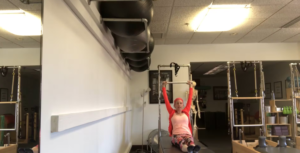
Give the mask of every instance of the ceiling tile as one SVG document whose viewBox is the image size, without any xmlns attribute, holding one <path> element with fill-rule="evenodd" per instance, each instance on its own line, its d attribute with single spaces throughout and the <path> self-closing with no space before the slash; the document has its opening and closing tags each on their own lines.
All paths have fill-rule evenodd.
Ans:
<svg viewBox="0 0 300 153">
<path fill-rule="evenodd" d="M 290 28 L 286 29 L 281 29 L 277 32 L 263 40 L 260 42 L 282 42 L 300 33 L 300 28 Z"/>
<path fill-rule="evenodd" d="M 168 20 L 164 20 L 166 21 L 152 21 L 150 25 L 151 32 L 154 33 L 165 33 L 167 30 L 168 24 Z"/>
<path fill-rule="evenodd" d="M 211 44 L 214 40 L 214 38 L 204 38 L 202 39 L 191 39 L 189 42 L 189 44 Z"/>
<path fill-rule="evenodd" d="M 289 27 L 290 28 L 300 28 L 300 21 L 298 21 L 298 22 Z"/>
<path fill-rule="evenodd" d="M 293 0 L 255 0 L 250 4 L 255 6 L 260 5 L 277 5 L 282 4 L 283 5 L 288 3 L 292 1 Z"/>
<path fill-rule="evenodd" d="M 17 44 L 25 48 L 39 48 L 40 47 L 40 43 L 38 42 L 33 42 L 29 43 L 19 43 Z"/>
<path fill-rule="evenodd" d="M 172 6 L 174 1 L 175 0 L 155 0 L 154 2 L 153 0 L 153 4 L 156 8 L 156 6 Z"/>
<path fill-rule="evenodd" d="M 272 17 L 268 19 L 261 23 L 258 27 L 259 28 L 266 28 L 264 29 L 271 28 L 278 28 L 282 27 L 282 26 L 292 20 L 288 18 L 272 18 Z"/>
<path fill-rule="evenodd" d="M 1 43 L 0 41 L 0 48 L 22 48 L 22 47 L 14 43 Z"/>
<path fill-rule="evenodd" d="M 15 5 L 21 9 L 26 11 L 29 10 L 36 11 L 40 11 L 42 6 L 41 3 L 33 3 L 34 2 L 41 2 L 41 0 L 30 0 L 31 3 L 32 1 L 32 4 L 25 4 L 21 2 L 19 1 L 21 0 L 10 0 L 10 2 L 11 2 Z"/>
<path fill-rule="evenodd" d="M 190 39 L 194 33 L 195 32 L 191 32 L 177 31 L 170 31 L 167 33 L 165 38 L 180 39 Z"/>
<path fill-rule="evenodd" d="M 0 36 L 0 43 L 12 43 L 10 41 Z"/>
<path fill-rule="evenodd" d="M 174 6 L 207 6 L 211 4 L 213 0 L 175 0 Z"/>
<path fill-rule="evenodd" d="M 186 23 L 176 22 L 170 22 L 169 26 L 168 31 L 180 31 L 193 32 L 193 31 L 192 27 L 185 24 Z"/>
<path fill-rule="evenodd" d="M 244 36 L 244 37 L 238 40 L 237 43 L 257 43 L 261 40 L 265 38 L 266 37 L 256 36 Z"/>
<path fill-rule="evenodd" d="M 271 16 L 279 10 L 282 6 L 283 5 L 266 5 L 264 6 L 252 6 L 250 10 L 249 18 L 267 18 Z"/>
<path fill-rule="evenodd" d="M 181 22 L 182 24 L 187 23 L 191 23 L 198 14 L 204 9 L 206 8 L 204 7 L 174 7 L 173 10 L 171 17 L 171 22 Z"/>
<path fill-rule="evenodd" d="M 19 9 L 19 8 L 15 6 L 7 0 L 0 0 L 0 10 L 12 10 Z"/>
<path fill-rule="evenodd" d="M 237 39 L 237 40 L 243 37 L 246 33 L 236 33 L 226 32 L 222 32 L 218 37 L 216 40 L 219 38 L 226 38 L 233 39 Z"/>
<path fill-rule="evenodd" d="M 300 42 L 300 34 L 297 35 L 291 38 L 286 40 L 285 42 Z"/>
<path fill-rule="evenodd" d="M 249 4 L 254 0 L 214 0 L 213 4 L 219 5 L 228 4 Z"/>
<path fill-rule="evenodd" d="M 246 36 L 253 37 L 260 37 L 258 38 L 264 37 L 264 38 L 269 36 L 279 30 L 281 29 L 277 28 L 267 28 L 269 29 L 265 28 L 257 28 L 253 30 L 246 35 Z"/>
<path fill-rule="evenodd" d="M 38 42 L 40 42 L 41 36 L 30 36 L 31 38 Z"/>
<path fill-rule="evenodd" d="M 155 45 L 160 45 L 164 44 L 165 39 L 164 41 L 164 39 L 155 38 Z"/>
<path fill-rule="evenodd" d="M 173 7 L 154 7 L 154 15 L 152 21 L 158 21 L 165 20 L 169 20 L 171 14 L 172 8 Z"/>
<path fill-rule="evenodd" d="M 213 43 L 215 44 L 226 43 L 236 43 L 234 42 L 238 41 L 239 38 L 233 37 L 232 38 L 228 37 L 219 37 L 215 40 L 214 41 Z"/>
<path fill-rule="evenodd" d="M 297 17 L 300 16 L 300 12 L 299 5 L 296 5 L 291 3 L 289 4 L 277 12 L 271 17 L 274 18 L 288 18 L 292 19 Z"/>
<path fill-rule="evenodd" d="M 192 38 L 193 39 L 199 39 L 200 40 L 208 38 L 209 39 L 214 39 L 220 35 L 222 33 L 220 32 L 195 32 Z"/>
<path fill-rule="evenodd" d="M 167 44 L 187 44 L 189 40 L 190 39 L 166 39 L 164 43 Z"/>
</svg>

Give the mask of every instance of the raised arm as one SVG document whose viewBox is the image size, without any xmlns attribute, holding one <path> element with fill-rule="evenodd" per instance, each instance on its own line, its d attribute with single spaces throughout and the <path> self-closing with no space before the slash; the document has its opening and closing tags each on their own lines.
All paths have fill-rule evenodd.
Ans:
<svg viewBox="0 0 300 153">
<path fill-rule="evenodd" d="M 167 82 L 165 80 L 162 85 L 163 86 L 162 90 L 165 103 L 167 109 L 169 114 L 172 112 L 173 108 L 172 108 L 168 99 L 168 97 L 166 91 L 166 86 Z"/>
<path fill-rule="evenodd" d="M 185 108 L 184 109 L 184 110 L 189 111 L 191 107 L 192 99 L 193 95 L 193 91 L 192 82 L 190 81 L 188 82 L 189 88 L 189 94 L 187 104 Z"/>
</svg>

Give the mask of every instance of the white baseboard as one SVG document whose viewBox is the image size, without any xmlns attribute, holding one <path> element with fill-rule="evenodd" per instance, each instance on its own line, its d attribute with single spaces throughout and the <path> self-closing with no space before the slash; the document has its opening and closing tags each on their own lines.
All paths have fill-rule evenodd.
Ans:
<svg viewBox="0 0 300 153">
<path fill-rule="evenodd" d="M 130 153 L 131 148 L 132 146 L 132 142 L 130 142 L 127 147 L 124 153 Z"/>
</svg>

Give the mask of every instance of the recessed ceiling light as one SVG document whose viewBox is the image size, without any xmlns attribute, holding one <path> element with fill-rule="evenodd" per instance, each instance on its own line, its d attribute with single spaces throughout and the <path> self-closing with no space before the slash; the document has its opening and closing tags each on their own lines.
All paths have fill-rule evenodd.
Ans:
<svg viewBox="0 0 300 153">
<path fill-rule="evenodd" d="M 16 35 L 27 36 L 41 35 L 41 20 L 37 17 L 29 13 L 22 10 L 8 10 L 6 11 L 0 11 L 0 27 L 7 31 Z"/>
<path fill-rule="evenodd" d="M 250 9 L 250 5 L 212 5 L 212 4 L 206 8 L 197 15 L 194 20 L 192 24 L 192 28 L 193 28 L 195 32 L 205 32 L 224 31 L 228 31 L 232 29 L 240 24 L 248 17 Z"/>
</svg>

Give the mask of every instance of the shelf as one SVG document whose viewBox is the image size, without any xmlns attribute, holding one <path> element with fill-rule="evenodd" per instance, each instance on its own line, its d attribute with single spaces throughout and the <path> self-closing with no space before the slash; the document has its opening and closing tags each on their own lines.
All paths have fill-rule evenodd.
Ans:
<svg viewBox="0 0 300 153">
<path fill-rule="evenodd" d="M 277 111 L 275 112 L 266 112 L 269 113 L 282 113 L 282 111 Z"/>
<path fill-rule="evenodd" d="M 271 135 L 267 135 L 266 137 L 278 137 L 280 136 L 273 135 L 269 136 Z M 283 136 L 290 137 L 291 137 L 291 135 L 285 135 Z"/>
<path fill-rule="evenodd" d="M 268 125 L 292 125 L 290 124 L 279 124 L 275 123 L 277 124 L 265 124 Z"/>
</svg>

